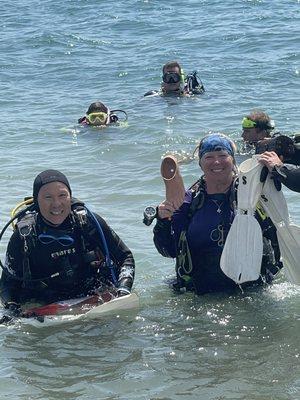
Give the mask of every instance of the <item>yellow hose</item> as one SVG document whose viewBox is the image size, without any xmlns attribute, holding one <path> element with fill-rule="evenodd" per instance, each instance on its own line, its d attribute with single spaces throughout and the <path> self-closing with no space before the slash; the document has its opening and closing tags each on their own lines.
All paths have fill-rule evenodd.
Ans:
<svg viewBox="0 0 300 400">
<path fill-rule="evenodd" d="M 24 207 L 25 206 L 29 205 L 33 203 L 33 198 L 29 198 L 25 200 L 18 204 L 11 212 L 11 218 L 12 218 L 16 215 L 17 211 Z M 15 224 L 13 221 L 12 224 L 13 229 L 15 229 Z"/>
</svg>

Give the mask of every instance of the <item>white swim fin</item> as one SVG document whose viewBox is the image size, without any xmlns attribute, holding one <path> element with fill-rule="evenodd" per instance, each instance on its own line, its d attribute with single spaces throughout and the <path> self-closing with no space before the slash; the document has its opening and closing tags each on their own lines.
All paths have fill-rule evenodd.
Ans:
<svg viewBox="0 0 300 400">
<path fill-rule="evenodd" d="M 262 190 L 262 185 L 260 178 L 262 167 L 257 160 L 257 155 L 244 161 L 239 168 L 239 182 L 237 194 L 237 213 L 228 234 L 222 254 L 220 262 L 220 266 L 223 272 L 230 278 L 238 284 L 249 281 L 253 281 L 258 279 L 260 275 L 263 252 L 263 241 L 261 228 L 254 216 L 256 205 L 260 197 Z"/>
<path fill-rule="evenodd" d="M 237 197 L 238 202 L 237 205 L 238 209 L 254 213 L 262 191 L 263 184 L 260 180 L 260 176 L 262 168 L 262 165 L 258 163 L 256 154 L 251 158 L 246 160 L 240 164 L 239 169 L 239 184 L 238 188 Z"/>
<path fill-rule="evenodd" d="M 276 228 L 279 246 L 284 267 L 283 272 L 284 270 L 286 276 L 289 281 L 295 284 L 300 284 L 300 227 L 291 223 L 286 200 L 282 192 L 277 190 L 272 179 L 268 176 L 264 185 L 261 199 L 261 203 L 268 216 L 270 217 Z"/>
<path fill-rule="evenodd" d="M 222 253 L 220 264 L 222 271 L 235 282 L 239 284 L 249 281 L 253 281 L 259 279 L 260 274 L 263 250 L 263 245 L 262 232 L 259 224 L 255 218 L 251 215 L 246 215 L 238 214 L 235 218 L 228 234 Z"/>
</svg>

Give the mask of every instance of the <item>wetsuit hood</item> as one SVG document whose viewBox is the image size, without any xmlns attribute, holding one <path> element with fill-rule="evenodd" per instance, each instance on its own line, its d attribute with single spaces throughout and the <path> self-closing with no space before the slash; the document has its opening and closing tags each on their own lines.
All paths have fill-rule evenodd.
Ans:
<svg viewBox="0 0 300 400">
<path fill-rule="evenodd" d="M 72 194 L 71 188 L 67 178 L 64 174 L 57 170 L 55 170 L 49 169 L 51 170 L 46 170 L 37 175 L 34 181 L 33 186 L 33 193 L 34 203 L 38 204 L 37 201 L 38 194 L 42 186 L 49 183 L 54 182 L 60 182 L 66 185 L 70 193 L 70 197 Z"/>
</svg>

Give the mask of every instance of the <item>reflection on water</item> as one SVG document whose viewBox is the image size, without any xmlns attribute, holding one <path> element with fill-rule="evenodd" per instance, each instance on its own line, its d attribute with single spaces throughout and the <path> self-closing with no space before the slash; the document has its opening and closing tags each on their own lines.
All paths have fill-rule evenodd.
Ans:
<svg viewBox="0 0 300 400">
<path fill-rule="evenodd" d="M 299 287 L 291 286 L 281 274 L 270 289 L 235 294 L 228 298 L 221 294 L 196 297 L 191 294 L 179 296 L 172 293 L 164 279 L 174 276 L 174 262 L 157 254 L 152 241 L 152 228 L 142 224 L 144 206 L 159 204 L 164 198 L 164 185 L 159 174 L 162 155 L 173 154 L 179 159 L 181 173 L 187 188 L 200 177 L 196 147 L 203 136 L 210 132 L 223 132 L 241 144 L 241 119 L 254 108 L 262 108 L 274 119 L 278 130 L 283 133 L 299 132 L 298 82 L 299 26 L 297 2 L 279 0 L 274 8 L 267 2 L 256 1 L 204 2 L 120 0 L 112 4 L 106 1 L 30 2 L 25 0 L 17 5 L 7 0 L 2 11 L 2 24 L 0 76 L 2 92 L 0 112 L 2 118 L 1 199 L 0 203 L 2 227 L 9 218 L 10 210 L 32 192 L 33 177 L 46 168 L 59 169 L 68 176 L 74 195 L 105 218 L 133 251 L 137 266 L 135 288 L 141 299 L 141 306 L 137 314 L 44 328 L 25 325 L 0 326 L 1 360 L 0 378 L 2 398 L 25 399 L 134 399 L 143 400 L 206 399 L 297 400 L 300 396 L 299 365 Z M 160 87 L 162 64 L 176 58 L 187 73 L 197 68 L 206 89 L 205 95 L 188 98 L 143 97 L 144 92 Z M 97 100 L 109 104 L 111 109 L 123 108 L 128 114 L 128 122 L 119 126 L 110 126 L 100 131 L 78 126 L 77 121 L 90 103 Z M 299 194 L 284 189 L 292 219 L 300 224 Z M 0 244 L 2 261 L 9 234 L 9 230 Z M 239 147 L 238 164 L 246 158 L 248 150 Z"/>
</svg>

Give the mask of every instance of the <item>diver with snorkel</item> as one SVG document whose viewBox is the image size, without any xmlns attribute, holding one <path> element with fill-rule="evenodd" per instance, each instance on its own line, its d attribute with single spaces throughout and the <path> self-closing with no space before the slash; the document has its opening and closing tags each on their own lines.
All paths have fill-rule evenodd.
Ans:
<svg viewBox="0 0 300 400">
<path fill-rule="evenodd" d="M 78 123 L 85 126 L 89 126 L 100 127 L 102 128 L 112 124 L 115 124 L 121 121 L 126 123 L 128 117 L 126 112 L 120 109 L 110 110 L 106 105 L 99 101 L 90 104 L 85 116 L 79 118 Z M 121 112 L 125 117 L 121 120 L 119 115 Z"/>
<path fill-rule="evenodd" d="M 155 90 L 151 90 L 144 94 L 144 97 L 157 95 L 164 96 L 186 96 L 203 94 L 205 91 L 204 85 L 198 75 L 197 71 L 193 71 L 193 72 L 185 76 L 183 69 L 177 61 L 170 61 L 163 66 L 162 71 L 162 82 L 160 91 Z"/>
</svg>

